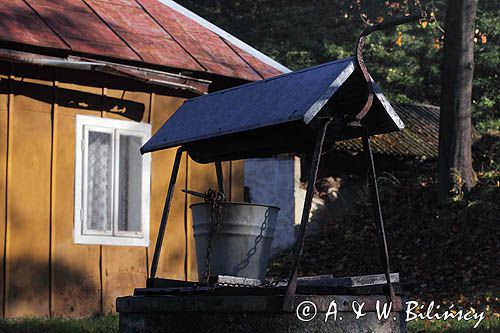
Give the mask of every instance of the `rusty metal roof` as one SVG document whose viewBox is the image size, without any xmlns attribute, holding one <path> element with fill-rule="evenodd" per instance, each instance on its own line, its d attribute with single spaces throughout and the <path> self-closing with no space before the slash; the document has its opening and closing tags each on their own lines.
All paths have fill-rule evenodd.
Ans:
<svg viewBox="0 0 500 333">
<path fill-rule="evenodd" d="M 436 158 L 438 154 L 439 126 L 439 107 L 429 105 L 407 104 L 393 104 L 394 108 L 407 127 L 402 131 L 378 135 L 372 138 L 372 146 L 374 153 L 384 155 L 399 157 Z M 338 142 L 335 149 L 351 153 L 362 152 L 362 143 L 360 139 L 353 139 L 345 141 Z"/>
<path fill-rule="evenodd" d="M 188 100 L 181 106 L 141 149 L 143 153 L 184 145 L 192 158 L 203 163 L 219 160 L 227 160 L 263 156 L 287 152 L 307 152 L 312 146 L 316 134 L 315 130 L 321 117 L 332 117 L 340 119 L 339 126 L 332 126 L 331 132 L 327 133 L 327 140 L 343 140 L 361 136 L 361 128 L 354 126 L 344 126 L 346 115 L 356 115 L 366 99 L 366 84 L 360 71 L 356 69 L 353 57 L 321 65 L 220 91 Z M 405 127 L 379 89 L 375 85 L 375 96 L 373 105 L 363 122 L 371 135 L 396 131 Z"/>
<path fill-rule="evenodd" d="M 104 57 L 108 59 L 141 62 L 146 67 L 152 65 L 178 69 L 182 71 L 202 72 L 252 81 L 288 72 L 290 70 L 171 0 L 10 0 L 0 2 L 0 42 L 7 43 L 12 48 L 29 46 L 66 55 L 84 55 Z"/>
</svg>

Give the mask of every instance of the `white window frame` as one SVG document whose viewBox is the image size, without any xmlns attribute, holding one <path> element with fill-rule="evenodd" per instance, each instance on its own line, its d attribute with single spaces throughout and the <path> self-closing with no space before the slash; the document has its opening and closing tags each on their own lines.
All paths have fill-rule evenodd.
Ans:
<svg viewBox="0 0 500 333">
<path fill-rule="evenodd" d="M 119 141 L 120 135 L 128 134 L 142 138 L 142 145 L 151 137 L 151 125 L 147 123 L 110 119 L 90 116 L 76 115 L 76 133 L 74 205 L 74 243 L 79 244 L 137 246 L 145 247 L 149 246 L 150 212 L 150 190 L 151 168 L 151 155 L 147 154 L 142 156 L 141 223 L 141 232 L 125 231 L 118 231 L 118 203 L 119 197 L 118 193 L 119 175 Z M 87 204 L 87 176 L 86 172 L 88 160 L 86 146 L 89 130 L 112 134 L 112 186 L 111 231 L 87 230 L 86 216 Z"/>
</svg>

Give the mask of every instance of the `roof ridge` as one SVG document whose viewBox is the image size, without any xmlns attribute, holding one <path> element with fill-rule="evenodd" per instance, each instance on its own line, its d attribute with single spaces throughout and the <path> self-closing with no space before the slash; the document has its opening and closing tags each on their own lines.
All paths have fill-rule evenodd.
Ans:
<svg viewBox="0 0 500 333">
<path fill-rule="evenodd" d="M 321 64 L 296 71 L 292 71 L 287 73 L 285 73 L 268 78 L 247 83 L 230 88 L 210 93 L 210 95 L 224 93 L 238 89 L 247 86 L 265 83 L 266 82 L 280 78 L 284 76 L 289 76 L 299 74 L 308 71 L 314 70 L 323 67 L 342 62 L 352 61 L 353 57 L 349 57 L 347 58 L 333 61 Z M 186 103 L 196 99 L 204 97 L 208 95 L 202 95 L 186 100 Z"/>
</svg>

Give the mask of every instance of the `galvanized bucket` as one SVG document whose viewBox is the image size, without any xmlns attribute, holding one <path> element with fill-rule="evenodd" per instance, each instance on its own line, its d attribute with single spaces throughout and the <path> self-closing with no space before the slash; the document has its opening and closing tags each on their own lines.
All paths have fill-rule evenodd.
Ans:
<svg viewBox="0 0 500 333">
<path fill-rule="evenodd" d="M 210 275 L 227 275 L 264 280 L 272 244 L 279 207 L 245 203 L 227 203 L 223 205 L 220 228 L 212 237 Z M 191 204 L 193 220 L 193 225 L 197 258 L 198 274 L 200 282 L 204 280 L 206 265 L 210 215 L 211 211 L 210 205 L 206 203 Z"/>
</svg>

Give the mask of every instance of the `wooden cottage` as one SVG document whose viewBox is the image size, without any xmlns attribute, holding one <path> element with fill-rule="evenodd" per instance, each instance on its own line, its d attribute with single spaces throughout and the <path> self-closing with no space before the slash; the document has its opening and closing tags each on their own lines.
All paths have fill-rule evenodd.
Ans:
<svg viewBox="0 0 500 333">
<path fill-rule="evenodd" d="M 0 2 L 0 240 L 1 275 L 0 292 L 1 312 L 4 317 L 33 316 L 54 316 L 77 317 L 114 311 L 116 297 L 127 294 L 145 283 L 165 198 L 168 179 L 175 152 L 167 151 L 141 157 L 139 148 L 187 98 L 243 83 L 287 72 L 286 68 L 174 2 L 169 0 L 10 0 Z M 180 187 L 203 191 L 215 184 L 214 168 L 196 163 L 184 156 L 171 215 L 173 223 L 168 225 L 158 276 L 178 279 L 197 280 L 197 275 L 189 206 L 195 199 L 180 192 Z M 232 200 L 241 200 L 243 196 L 243 177 L 242 162 L 226 162 L 224 166 L 226 185 Z"/>
</svg>

